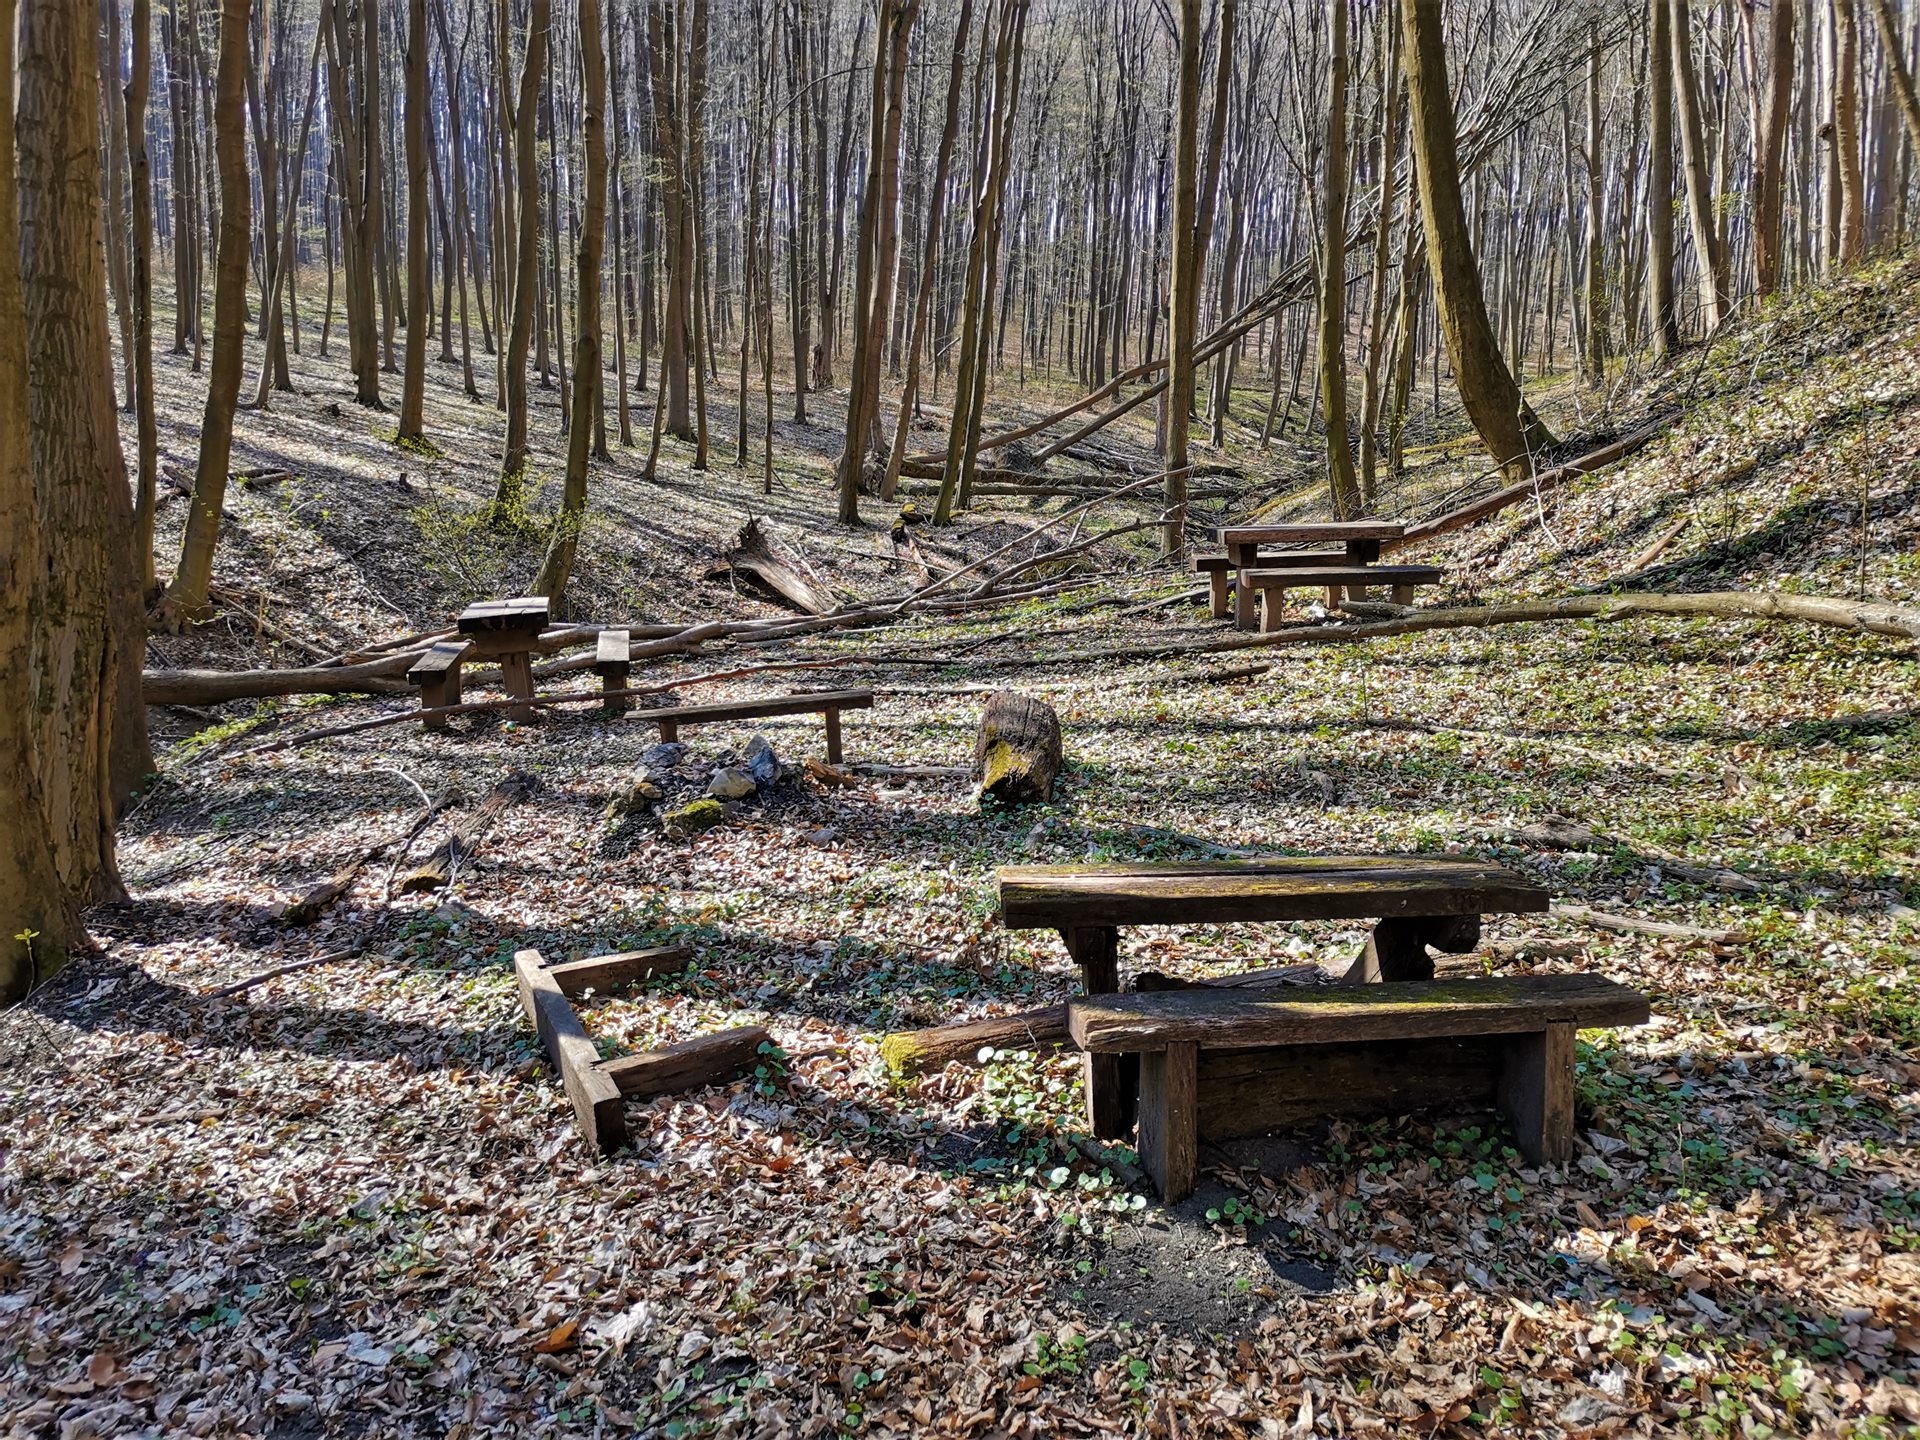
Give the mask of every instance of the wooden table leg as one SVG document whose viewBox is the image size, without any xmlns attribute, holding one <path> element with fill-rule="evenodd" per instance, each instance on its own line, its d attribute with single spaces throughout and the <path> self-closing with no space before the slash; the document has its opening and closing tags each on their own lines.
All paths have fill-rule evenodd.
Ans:
<svg viewBox="0 0 1920 1440">
<path fill-rule="evenodd" d="M 501 654 L 498 658 L 506 690 L 516 699 L 529 700 L 535 695 L 528 651 L 509 651 Z M 523 722 L 530 720 L 534 712 L 527 705 L 513 706 L 508 712 L 511 719 Z"/>
<path fill-rule="evenodd" d="M 1400 917 L 1384 919 L 1376 924 L 1359 956 L 1340 980 L 1343 985 L 1433 980 L 1435 972 L 1428 946 L 1449 954 L 1470 953 L 1479 943 L 1481 928 L 1480 916 L 1474 915 L 1432 917 Z"/>
<path fill-rule="evenodd" d="M 841 763 L 843 756 L 840 712 L 834 708 L 823 711 L 825 728 L 826 754 L 829 763 L 837 765 Z"/>
<path fill-rule="evenodd" d="M 1235 567 L 1234 586 L 1234 617 L 1236 628 L 1248 631 L 1255 630 L 1257 623 L 1254 592 L 1246 585 L 1240 572 L 1258 563 L 1257 547 L 1229 546 L 1227 552 L 1229 561 Z"/>
<path fill-rule="evenodd" d="M 1276 587 L 1265 587 L 1260 590 L 1260 615 L 1259 628 L 1262 633 L 1272 633 L 1282 629 L 1284 615 L 1285 591 Z"/>
<path fill-rule="evenodd" d="M 1087 1053 L 1084 1058 L 1087 1120 L 1090 1131 L 1101 1140 L 1123 1139 L 1134 1124 L 1138 1066 L 1137 1056 Z M 1118 992 L 1118 930 L 1115 926 L 1073 927 L 1061 932 L 1070 954 L 1081 969 L 1083 991 L 1088 994 L 1106 994 Z"/>
<path fill-rule="evenodd" d="M 1232 614 L 1229 592 L 1233 572 L 1226 570 L 1214 570 L 1209 573 L 1210 611 L 1213 618 L 1220 619 L 1227 618 Z"/>
<path fill-rule="evenodd" d="M 1191 1041 L 1173 1041 L 1164 1052 L 1140 1055 L 1139 1114 L 1139 1152 L 1144 1166 L 1166 1204 L 1176 1204 L 1191 1195 L 1197 1178 L 1197 1044 Z"/>
<path fill-rule="evenodd" d="M 1574 1026 L 1568 1022 L 1549 1023 L 1542 1032 L 1514 1036 L 1505 1041 L 1503 1065 L 1498 1087 L 1498 1104 L 1515 1130 L 1519 1148 L 1533 1164 L 1563 1164 L 1573 1159 L 1574 1143 Z"/>
</svg>

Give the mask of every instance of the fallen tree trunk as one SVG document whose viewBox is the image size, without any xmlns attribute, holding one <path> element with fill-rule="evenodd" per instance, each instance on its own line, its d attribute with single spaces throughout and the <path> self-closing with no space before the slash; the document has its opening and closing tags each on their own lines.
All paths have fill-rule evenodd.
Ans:
<svg viewBox="0 0 1920 1440">
<path fill-rule="evenodd" d="M 401 893 L 421 893 L 439 889 L 449 884 L 459 865 L 473 854 L 501 814 L 514 803 L 531 795 L 538 787 L 538 782 L 528 773 L 515 771 L 496 784 L 479 807 L 456 825 L 447 842 L 402 881 L 399 887 Z"/>
<path fill-rule="evenodd" d="M 1527 499 L 1545 494 L 1572 480 L 1624 458 L 1641 449 L 1666 426 L 1661 420 L 1594 450 L 1434 518 L 1408 527 L 1400 538 L 1382 542 L 1382 551 L 1398 550 L 1436 536 L 1456 531 Z"/>
<path fill-rule="evenodd" d="M 1305 626 L 1269 633 L 1243 633 L 1149 646 L 1111 646 L 995 659 L 999 665 L 1044 665 L 1196 653 L 1215 653 L 1285 645 L 1354 643 L 1426 631 L 1578 619 L 1613 621 L 1648 615 L 1699 616 L 1727 619 L 1790 620 L 1873 634 L 1920 640 L 1920 610 L 1891 604 L 1771 592 L 1718 591 L 1687 594 L 1641 593 L 1581 596 L 1489 606 L 1418 611 L 1372 624 Z"/>
<path fill-rule="evenodd" d="M 799 569 L 774 555 L 756 518 L 749 518 L 722 564 L 711 573 L 740 575 L 771 593 L 785 605 L 813 617 L 822 617 L 833 613 L 839 608 L 832 596 Z"/>
</svg>

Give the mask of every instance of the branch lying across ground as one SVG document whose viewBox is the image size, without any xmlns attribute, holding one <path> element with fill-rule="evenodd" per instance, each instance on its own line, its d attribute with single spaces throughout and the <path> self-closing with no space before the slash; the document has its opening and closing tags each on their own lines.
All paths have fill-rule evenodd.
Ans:
<svg viewBox="0 0 1920 1440">
<path fill-rule="evenodd" d="M 1425 631 L 1579 619 L 1611 621 L 1654 615 L 1805 622 L 1864 633 L 1920 640 L 1920 610 L 1886 603 L 1769 592 L 1720 591 L 1689 594 L 1639 593 L 1572 597 L 1489 606 L 1417 611 L 1371 624 L 1304 626 L 1272 633 L 1236 633 L 1215 638 L 1150 645 L 1117 645 L 996 659 L 997 664 L 1031 666 L 1232 651 L 1290 645 L 1354 643 Z"/>
</svg>

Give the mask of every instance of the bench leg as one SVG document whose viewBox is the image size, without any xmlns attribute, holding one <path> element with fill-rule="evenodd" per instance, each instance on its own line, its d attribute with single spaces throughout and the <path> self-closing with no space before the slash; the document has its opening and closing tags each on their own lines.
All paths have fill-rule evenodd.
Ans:
<svg viewBox="0 0 1920 1440">
<path fill-rule="evenodd" d="M 443 678 L 424 682 L 420 687 L 420 703 L 423 710 L 435 709 L 449 702 L 445 699 L 446 682 Z M 427 715 L 421 720 L 425 730 L 445 730 L 448 726 L 447 716 Z"/>
<path fill-rule="evenodd" d="M 659 726 L 660 739 L 664 743 L 672 743 L 677 742 L 678 726 L 675 721 L 660 721 Z"/>
<path fill-rule="evenodd" d="M 1281 630 L 1284 620 L 1285 591 L 1277 588 L 1264 588 L 1259 591 L 1260 601 L 1259 629 L 1261 633 L 1272 633 Z"/>
<path fill-rule="evenodd" d="M 1548 1024 L 1542 1032 L 1513 1036 L 1506 1041 L 1498 1094 L 1499 1106 L 1515 1131 L 1519 1149 L 1533 1165 L 1564 1164 L 1574 1158 L 1573 1098 L 1574 1025 L 1564 1022 Z"/>
<path fill-rule="evenodd" d="M 627 689 L 629 685 L 628 667 L 621 666 L 617 668 L 610 668 L 602 674 L 602 688 L 605 695 L 605 708 L 611 713 L 626 713 L 631 707 L 631 698 L 613 693 Z"/>
<path fill-rule="evenodd" d="M 1224 570 L 1209 571 L 1210 608 L 1213 618 L 1220 619 L 1228 618 L 1231 613 L 1229 591 L 1231 580 L 1231 572 Z"/>
<path fill-rule="evenodd" d="M 1343 586 L 1329 585 L 1326 589 L 1326 607 L 1329 612 L 1337 611 L 1344 597 L 1345 591 Z"/>
<path fill-rule="evenodd" d="M 836 709 L 829 709 L 823 712 L 825 731 L 827 762 L 836 765 L 842 764 L 843 752 L 840 712 Z"/>
<path fill-rule="evenodd" d="M 1166 1204 L 1176 1204 L 1192 1194 L 1197 1176 L 1197 1045 L 1190 1041 L 1170 1042 L 1165 1052 L 1140 1055 L 1139 1129 L 1138 1148 L 1144 1166 Z"/>
<path fill-rule="evenodd" d="M 1108 1140 L 1123 1139 L 1134 1125 L 1138 1062 L 1137 1056 L 1089 1053 L 1084 1058 L 1088 1129 L 1098 1138 Z M 1108 994 L 1118 992 L 1118 928 L 1097 926 L 1072 928 L 1061 932 L 1069 952 L 1081 969 L 1083 991 L 1088 994 Z"/>
<path fill-rule="evenodd" d="M 1392 603 L 1402 606 L 1411 606 L 1414 602 L 1414 587 L 1410 585 L 1396 585 L 1391 587 L 1390 591 Z"/>
<path fill-rule="evenodd" d="M 529 700 L 534 697 L 529 652 L 513 651 L 499 655 L 499 661 L 506 690 L 516 699 Z M 509 708 L 508 715 L 514 720 L 524 722 L 532 718 L 533 710 L 524 704 Z"/>
<path fill-rule="evenodd" d="M 1481 918 L 1476 915 L 1436 917 L 1402 917 L 1383 919 L 1374 927 L 1361 953 L 1338 983 L 1351 985 L 1434 979 L 1433 959 L 1426 953 L 1429 946 L 1448 954 L 1468 954 L 1480 944 Z"/>
<path fill-rule="evenodd" d="M 1236 575 L 1234 586 L 1234 616 L 1236 628 L 1246 631 L 1254 630 L 1257 626 L 1255 591 L 1245 583 L 1243 577 Z"/>
</svg>

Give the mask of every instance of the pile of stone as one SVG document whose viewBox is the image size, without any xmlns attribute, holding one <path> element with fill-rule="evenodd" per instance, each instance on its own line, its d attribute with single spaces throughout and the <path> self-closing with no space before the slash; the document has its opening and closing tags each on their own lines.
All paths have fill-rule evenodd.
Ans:
<svg viewBox="0 0 1920 1440">
<path fill-rule="evenodd" d="M 747 804 L 793 776 L 764 736 L 755 734 L 739 755 L 727 754 L 718 761 L 696 755 L 682 742 L 663 742 L 652 745 L 642 755 L 636 771 L 621 786 L 607 808 L 608 819 L 619 820 L 635 815 L 656 814 L 666 834 L 682 839 L 720 825 Z"/>
</svg>

